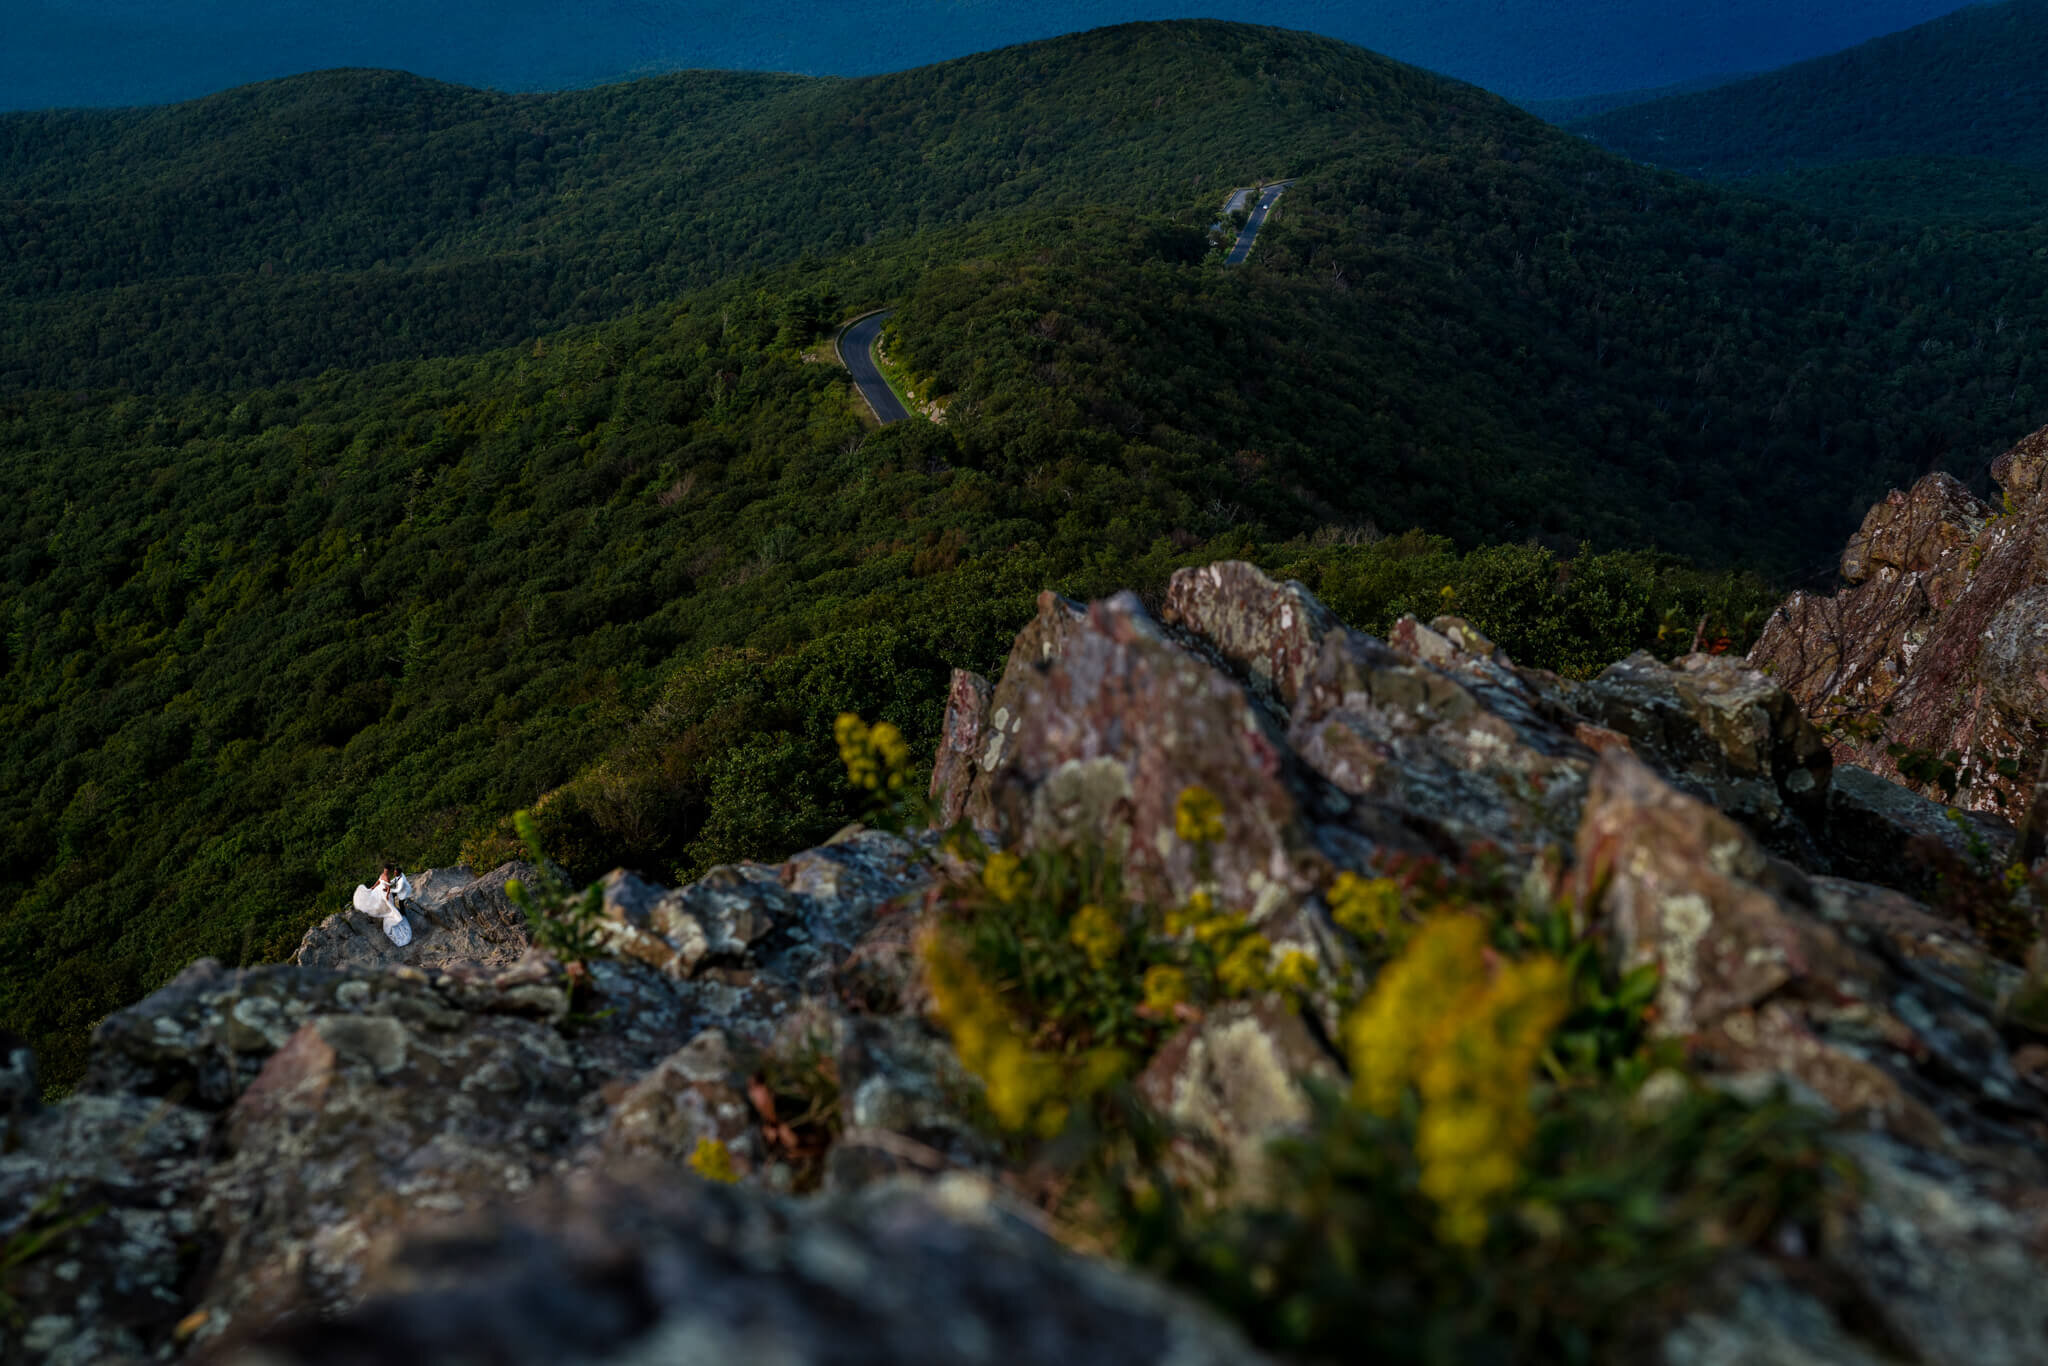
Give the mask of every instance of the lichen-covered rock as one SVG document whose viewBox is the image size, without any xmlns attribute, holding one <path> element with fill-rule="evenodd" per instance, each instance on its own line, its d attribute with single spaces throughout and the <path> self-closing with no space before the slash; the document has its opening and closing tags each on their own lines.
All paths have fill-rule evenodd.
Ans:
<svg viewBox="0 0 2048 1366">
<path fill-rule="evenodd" d="M 1305 1126 L 1313 1113 L 1305 1082 L 1337 1084 L 1341 1075 L 1335 1061 L 1310 1032 L 1299 1013 L 1272 1000 L 1227 1003 L 1184 1027 L 1162 1047 L 1136 1081 L 1137 1092 L 1162 1117 L 1182 1131 L 1187 1140 L 1177 1145 L 1177 1159 L 1183 1168 L 1207 1168 L 1206 1186 L 1226 1173 L 1233 1198 L 1253 1203 L 1269 1194 L 1272 1178 L 1267 1145 Z"/>
<path fill-rule="evenodd" d="M 793 1202 L 699 1182 L 596 1181 L 544 1191 L 523 1206 L 493 1210 L 441 1236 L 417 1239 L 376 1278 L 379 1295 L 343 1318 L 280 1327 L 228 1363 L 323 1366 L 464 1358 L 502 1363 L 781 1363 L 787 1366 L 914 1366 L 918 1363 L 1002 1363 L 1006 1366 L 1246 1366 L 1264 1359 L 1207 1309 L 1104 1261 L 1073 1255 L 1010 1215 L 983 1182 L 959 1175 L 932 1187 L 887 1184 L 848 1198 Z"/>
<path fill-rule="evenodd" d="M 18 1319 L 0 1314 L 0 1360 L 79 1366 L 146 1357 L 168 1341 L 186 1309 L 187 1280 L 205 1264 L 212 1248 L 201 1210 L 210 1163 L 211 1117 L 178 1104 L 136 1096 L 76 1097 L 23 1120 L 0 1159 L 0 1248 L 11 1249 L 29 1233 L 65 1229 L 40 1254 L 22 1262 L 0 1261 L 5 1290 L 21 1308 Z"/>
<path fill-rule="evenodd" d="M 980 675 L 956 668 L 951 675 L 939 747 L 935 755 L 930 791 L 941 802 L 935 816 L 935 825 L 946 828 L 963 818 L 975 764 L 986 746 L 992 695 L 991 685 Z"/>
<path fill-rule="evenodd" d="M 1970 541 L 1990 518 L 1993 511 L 1951 474 L 1942 471 L 1925 477 L 1907 494 L 1895 490 L 1869 510 L 1860 529 L 1850 539 L 1841 560 L 1841 577 L 1851 584 L 1861 583 L 1881 568 L 1915 573 L 1933 568 L 1947 554 Z"/>
<path fill-rule="evenodd" d="M 208 1219 L 223 1251 L 200 1309 L 218 1317 L 262 1320 L 291 1309 L 335 1312 L 358 1297 L 360 1280 L 408 1219 L 424 1211 L 448 1213 L 529 1188 L 549 1173 L 585 1127 L 585 1085 L 559 1032 L 543 1021 L 504 1016 L 476 1017 L 438 1007 L 424 988 L 414 997 L 420 1010 L 312 1015 L 267 1062 L 225 1117 L 226 1160 L 208 1178 Z"/>
<path fill-rule="evenodd" d="M 1603 756 L 1588 798 L 1574 876 L 1582 903 L 1611 937 L 1623 966 L 1655 964 L 1662 970 L 1654 1030 L 1687 1040 L 1696 1061 L 1729 1074 L 1765 1072 L 1798 1081 L 1842 1115 L 1941 1150 L 1964 1143 L 2011 1148 L 2014 1162 L 2031 1163 L 2046 1110 L 2021 1082 L 1996 1023 L 1997 997 L 1959 984 L 1954 970 L 1968 958 L 1925 941 L 1933 916 L 1911 917 L 1893 907 L 1888 920 L 1864 914 L 1870 903 L 1894 895 L 1835 880 L 1818 883 L 1767 853 L 1744 826 L 1665 783 L 1640 761 L 1618 753 Z M 1925 956 L 1926 971 L 1898 970 L 1888 964 Z"/>
<path fill-rule="evenodd" d="M 1810 865 L 1820 862 L 1809 830 L 1824 816 L 1832 762 L 1826 743 L 1781 684 L 1737 660 L 1703 654 L 1691 654 L 1670 667 L 1639 651 L 1568 694 L 1574 707 L 1594 723 L 1628 738 L 1635 751 L 1675 782 L 1755 829 L 1775 848 Z"/>
<path fill-rule="evenodd" d="M 1250 565 L 1240 562 L 1218 562 L 1207 567 L 1179 570 L 1172 576 L 1161 610 L 1161 621 L 1194 637 L 1240 670 L 1253 686 L 1271 695 L 1281 706 L 1291 706 L 1320 653 L 1321 641 L 1343 625 L 1299 582 L 1277 583 Z"/>
<path fill-rule="evenodd" d="M 1977 665 L 1977 676 L 1991 701 L 2004 715 L 2019 721 L 2048 720 L 2048 585 L 2039 585 L 2014 595 L 2002 604 L 1989 623 Z"/>
<path fill-rule="evenodd" d="M 1830 732 L 1835 759 L 1904 783 L 1902 761 L 1923 781 L 1946 767 L 1955 778 L 1952 804 L 2017 819 L 2032 798 L 2048 716 L 2048 687 L 2040 677 L 2044 657 L 2035 631 L 2048 578 L 2048 506 L 2039 483 L 2048 437 L 2046 428 L 2026 438 L 1992 467 L 2003 487 L 2008 511 L 1994 516 L 1945 474 L 1930 475 L 1879 505 L 1845 557 L 1844 572 L 1852 584 L 1831 596 L 1795 593 L 1773 615 L 1748 659 L 1780 680 L 1807 714 Z"/>
<path fill-rule="evenodd" d="M 2009 1181 L 1966 1163 L 1874 1135 L 1858 1135 L 1842 1141 L 1861 1173 L 1861 1199 L 1840 1224 L 1829 1231 L 1823 1255 L 1847 1273 L 1880 1323 L 1870 1325 L 1901 1346 L 1909 1360 L 1933 1366 L 2024 1366 L 2048 1360 L 2048 1316 L 2041 1309 L 2045 1223 L 2037 1200 L 2030 1218 Z"/>
<path fill-rule="evenodd" d="M 758 1167 L 762 1155 L 744 1089 L 745 1079 L 725 1033 L 712 1028 L 701 1033 L 639 1079 L 626 1086 L 611 1107 L 606 1127 L 599 1141 L 603 1158 L 649 1160 L 680 1167 L 688 1162 L 704 1139 L 722 1144 L 744 1171 Z"/>
<path fill-rule="evenodd" d="M 1578 841 L 1576 875 L 1583 895 L 1611 929 L 1624 967 L 1658 964 L 1663 974 L 1657 1004 L 1657 1029 L 1668 1035 L 1688 1035 L 1762 1002 L 1791 982 L 1817 974 L 1829 980 L 1863 973 L 1863 966 L 1825 923 L 1792 908 L 1811 904 L 1811 887 L 1797 870 L 1771 858 L 1741 824 L 1670 786 L 1641 762 L 1619 753 L 1604 756 L 1595 772 Z"/>
<path fill-rule="evenodd" d="M 150 997 L 102 1022 L 78 1095 L 46 1112 L 36 1109 L 32 1060 L 18 1048 L 0 1057 L 8 1143 L 0 1146 L 0 1237 L 33 1217 L 46 1192 L 61 1186 L 112 1208 L 18 1278 L 29 1332 L 9 1345 L 66 1343 L 64 1360 L 98 1361 L 185 1341 L 203 1344 L 284 1313 L 341 1311 L 410 1226 L 533 1187 L 569 1170 L 637 1162 L 684 1163 L 700 1137 L 718 1138 L 749 1169 L 761 1147 L 737 1056 L 770 1049 L 812 1015 L 834 1032 L 842 995 L 838 972 L 892 902 L 927 885 L 932 873 L 914 844 L 879 832 L 855 830 L 779 865 L 740 865 L 673 893 L 617 876 L 609 885 L 614 901 L 667 907 L 702 934 L 705 951 L 680 977 L 629 957 L 592 959 L 577 975 L 530 947 L 501 890 L 509 868 L 487 879 L 421 877 L 423 897 L 448 922 L 414 962 L 352 952 L 337 934 L 309 934 L 302 964 L 232 970 L 203 959 Z M 174 1162 L 137 1138 L 153 1123 L 178 1136 Z"/>
<path fill-rule="evenodd" d="M 1849 1334 L 1825 1304 L 1805 1293 L 1768 1265 L 1749 1265 L 1736 1284 L 1719 1294 L 1720 1303 L 1704 1305 L 1687 1313 L 1660 1343 L 1659 1366 L 1895 1366 L 1896 1359 Z"/>
<path fill-rule="evenodd" d="M 1592 754 L 1574 735 L 1547 715 L 1541 698 L 1513 671 L 1465 667 L 1454 673 L 1382 642 L 1346 630 L 1328 635 L 1296 698 L 1289 720 L 1288 739 L 1310 769 L 1355 802 L 1351 824 L 1375 845 L 1398 850 L 1410 842 L 1443 854 L 1480 841 L 1523 856 L 1571 838 Z M 1397 624 L 1394 640 L 1424 641 L 1415 622 Z"/>
<path fill-rule="evenodd" d="M 914 1013 L 883 1016 L 858 1015 L 842 1022 L 835 1058 L 843 1136 L 829 1157 L 826 1188 L 846 1192 L 893 1173 L 996 1168 L 1000 1163 L 1000 1149 L 981 1122 L 977 1105 L 982 1083 L 963 1068 L 947 1039 Z"/>
<path fill-rule="evenodd" d="M 1136 884 L 1165 895 L 1184 895 L 1195 886 L 1194 850 L 1174 837 L 1174 804 L 1185 787 L 1202 786 L 1222 799 L 1228 834 L 1215 853 L 1215 874 L 1228 901 L 1263 914 L 1328 882 L 1332 861 L 1318 837 L 1317 819 L 1324 811 L 1313 777 L 1292 760 L 1279 724 L 1233 677 L 1176 643 L 1129 593 L 1090 606 L 1078 620 L 1064 601 L 1045 595 L 1039 622 L 1019 640 L 1058 641 L 1058 652 L 1014 663 L 993 693 L 988 744 L 963 805 L 970 820 L 1023 847 L 1102 839 L 1123 850 Z"/>
</svg>

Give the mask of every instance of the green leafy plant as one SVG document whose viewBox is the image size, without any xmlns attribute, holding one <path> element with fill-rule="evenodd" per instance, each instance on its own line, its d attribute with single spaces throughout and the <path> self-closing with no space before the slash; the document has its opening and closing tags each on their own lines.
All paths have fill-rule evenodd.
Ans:
<svg viewBox="0 0 2048 1366">
<path fill-rule="evenodd" d="M 578 891 L 545 855 L 530 811 L 519 811 L 512 820 L 534 870 L 531 887 L 522 878 L 507 879 L 506 894 L 525 916 L 534 944 L 554 954 L 566 965 L 579 965 L 586 959 L 602 955 L 607 950 L 602 931 L 603 909 L 601 888 L 594 883 Z"/>
<path fill-rule="evenodd" d="M 32 1261 L 56 1248 L 63 1240 L 100 1217 L 109 1208 L 105 1203 L 67 1210 L 71 1189 L 68 1183 L 60 1182 L 50 1185 L 26 1211 L 17 1227 L 0 1245 L 0 1316 L 19 1325 L 20 1307 L 12 1293 L 20 1273 Z"/>
</svg>

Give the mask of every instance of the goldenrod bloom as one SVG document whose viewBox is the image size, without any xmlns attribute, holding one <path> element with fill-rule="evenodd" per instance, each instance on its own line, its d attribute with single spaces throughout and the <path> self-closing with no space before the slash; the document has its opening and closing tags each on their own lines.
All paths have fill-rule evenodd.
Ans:
<svg viewBox="0 0 2048 1366">
<path fill-rule="evenodd" d="M 1090 902 L 1084 905 L 1074 916 L 1069 928 L 1069 940 L 1086 954 L 1092 967 L 1100 969 L 1117 954 L 1123 943 L 1124 933 L 1116 915 L 1107 908 Z"/>
<path fill-rule="evenodd" d="M 1021 898 L 1029 889 L 1029 878 L 1024 868 L 1023 860 L 1014 854 L 1005 851 L 992 854 L 982 870 L 982 884 L 999 902 L 1012 903 Z"/>
<path fill-rule="evenodd" d="M 1274 985 L 1281 990 L 1293 993 L 1305 993 L 1314 986 L 1317 975 L 1317 963 L 1313 956 L 1301 949 L 1288 949 L 1282 953 L 1271 974 Z"/>
<path fill-rule="evenodd" d="M 834 735 L 851 784 L 871 791 L 898 790 L 906 781 L 910 760 L 909 746 L 896 726 L 885 721 L 870 727 L 855 713 L 843 713 L 835 720 Z"/>
<path fill-rule="evenodd" d="M 1534 1132 L 1528 1101 L 1530 1073 L 1570 1004 L 1568 973 L 1554 958 L 1539 957 L 1489 968 L 1484 924 L 1477 916 L 1441 913 L 1423 926 L 1402 954 L 1384 970 L 1371 996 L 1346 1019 L 1342 1033 L 1353 1067 L 1355 1101 L 1381 1114 L 1393 1114 L 1411 1083 L 1423 1102 L 1416 1139 L 1423 1191 L 1439 1206 L 1439 1237 L 1454 1244 L 1473 1246 L 1485 1235 L 1488 1210 L 1520 1180 L 1519 1156 Z"/>
<path fill-rule="evenodd" d="M 1157 1011 L 1168 1012 L 1187 999 L 1187 975 L 1183 969 L 1164 964 L 1155 964 L 1147 969 L 1143 978 L 1143 993 L 1145 1005 Z"/>
<path fill-rule="evenodd" d="M 1393 879 L 1382 877 L 1367 879 L 1347 871 L 1339 875 L 1327 895 L 1333 918 L 1339 926 L 1361 938 L 1385 937 L 1399 921 L 1402 904 L 1401 888 Z"/>
<path fill-rule="evenodd" d="M 926 932 L 919 946 L 937 1016 L 948 1031 L 962 1064 L 983 1081 L 987 1101 L 997 1121 L 1011 1131 L 1033 1130 L 1049 1137 L 1064 1126 L 1068 1111 L 1060 1092 L 1064 1078 L 1058 1059 L 1035 1053 L 1014 1027 L 998 996 L 983 982 L 959 948 L 939 930 Z"/>
<path fill-rule="evenodd" d="M 1246 926 L 1246 917 L 1240 913 L 1226 913 L 1212 915 L 1193 924 L 1192 928 L 1196 940 L 1205 945 L 1213 947 L 1221 941 L 1242 932 Z"/>
<path fill-rule="evenodd" d="M 704 1179 L 725 1184 L 736 1184 L 740 1177 L 727 1146 L 718 1139 L 702 1135 L 687 1163 L 691 1170 Z"/>
<path fill-rule="evenodd" d="M 1214 907 L 1213 895 L 1207 889 L 1198 889 L 1190 893 L 1184 906 L 1169 908 L 1164 919 L 1164 928 L 1168 935 L 1178 937 L 1211 917 Z"/>
<path fill-rule="evenodd" d="M 1263 935 L 1248 934 L 1239 940 L 1219 964 L 1217 970 L 1218 984 L 1227 995 L 1237 997 L 1251 995 L 1266 989 L 1270 982 L 1269 968 L 1271 957 L 1271 945 Z"/>
<path fill-rule="evenodd" d="M 1190 843 L 1201 845 L 1219 843 L 1224 837 L 1224 808 L 1219 798 L 1206 788 L 1197 785 L 1186 788 L 1180 793 L 1175 805 L 1175 830 L 1179 838 Z"/>
</svg>

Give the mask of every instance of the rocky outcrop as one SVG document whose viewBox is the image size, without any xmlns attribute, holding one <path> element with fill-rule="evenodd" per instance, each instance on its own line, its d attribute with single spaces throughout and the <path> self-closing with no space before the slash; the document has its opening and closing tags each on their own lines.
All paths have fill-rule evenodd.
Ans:
<svg viewBox="0 0 2048 1366">
<path fill-rule="evenodd" d="M 1311 1034 L 1300 1013 L 1269 1001 L 1230 1003 L 1185 1026 L 1161 1048 L 1135 1083 L 1138 1095 L 1182 1132 L 1174 1156 L 1177 1165 L 1205 1186 L 1225 1185 L 1235 1199 L 1254 1201 L 1267 1193 L 1271 1181 L 1266 1150 L 1273 1139 L 1304 1128 L 1312 1107 L 1304 1084 L 1313 1080 L 1335 1085 L 1341 1076 L 1333 1058 Z"/>
<path fill-rule="evenodd" d="M 2048 498 L 2043 497 L 2043 471 L 2048 468 L 2048 428 L 2028 437 L 1995 462 L 1991 473 L 2003 491 L 1999 510 L 1982 503 L 1949 474 L 1932 474 L 1874 507 L 1841 560 L 1847 586 L 1830 596 L 1796 593 L 1772 617 L 1748 661 L 1771 674 L 1830 735 L 1835 759 L 1941 797 L 1945 805 L 2017 819 L 2032 801 L 2048 727 Z"/>
<path fill-rule="evenodd" d="M 406 947 L 393 944 L 377 919 L 350 910 L 332 914 L 307 931 L 292 961 L 304 966 L 332 968 L 374 968 L 402 964 L 428 969 L 462 963 L 507 965 L 518 960 L 528 948 L 529 937 L 524 918 L 503 889 L 510 878 L 531 879 L 532 868 L 513 862 L 479 877 L 462 868 L 427 870 L 413 880 L 416 895 L 406 914 L 414 935 Z"/>
<path fill-rule="evenodd" d="M 460 1359 L 546 1366 L 566 1360 L 698 1364 L 756 1362 L 806 1366 L 909 1366 L 967 1363 L 1013 1366 L 1250 1366 L 1264 1359 L 1214 1316 L 1177 1295 L 1099 1260 L 1076 1257 L 1013 1215 L 985 1182 L 958 1175 L 928 1186 L 887 1185 L 856 1196 L 796 1204 L 711 1185 L 598 1180 L 553 1190 L 528 1203 L 410 1241 L 373 1283 L 379 1298 L 340 1320 L 291 1326 L 223 1359 L 241 1366 L 318 1366 Z"/>
<path fill-rule="evenodd" d="M 1662 972 L 1655 1030 L 1687 1041 L 1696 1059 L 1729 1075 L 1764 1071 L 1799 1082 L 1843 1117 L 1939 1151 L 2004 1146 L 2010 1161 L 2033 1177 L 2048 1177 L 2035 1146 L 2048 1129 L 2048 1104 L 2020 1079 L 1998 1026 L 1998 977 L 1972 982 L 1951 973 L 1895 968 L 1926 940 L 1949 940 L 1951 927 L 1923 914 L 1916 926 L 1909 899 L 1860 884 L 1813 879 L 1771 854 L 1739 823 L 1672 787 L 1635 759 L 1612 753 L 1601 761 L 1578 838 L 1575 875 L 1579 902 L 1607 929 L 1625 966 L 1655 963 Z"/>
<path fill-rule="evenodd" d="M 1008 1191 L 1014 1152 L 977 1123 L 976 1082 L 930 1019 L 913 947 L 943 854 L 938 844 L 856 828 L 780 864 L 724 867 L 679 890 L 617 872 L 602 884 L 601 956 L 570 966 L 532 948 L 495 875 L 423 874 L 423 921 L 405 950 L 339 916 L 310 931 L 294 964 L 234 970 L 206 960 L 101 1026 L 78 1093 L 42 1107 L 27 1052 L 0 1039 L 0 1240 L 47 1232 L 47 1250 L 6 1269 L 18 1319 L 0 1318 L 0 1359 L 304 1361 L 1255 1361 L 1243 1341 L 1185 1298 L 1056 1244 Z M 1166 1125 L 1169 1167 L 1228 1179 L 1228 1199 L 1258 1201 L 1272 1178 L 1268 1144 L 1308 1121 L 1312 1088 L 1346 1081 L 1332 1039 L 1341 1002 L 1367 985 L 1367 968 L 1324 904 L 1335 878 L 1413 854 L 1459 858 L 1485 845 L 1531 905 L 1568 903 L 1623 964 L 1661 968 L 1655 1025 L 1717 1086 L 1794 1092 L 1830 1114 L 1865 1179 L 1856 1206 L 1772 1260 L 1740 1260 L 1679 1310 L 1660 1351 L 1667 1363 L 2048 1360 L 2048 1323 L 2029 1307 L 2048 1237 L 2048 1043 L 2017 1006 L 2041 981 L 1917 899 L 1908 835 L 2006 849 L 2012 834 L 1990 818 L 1965 824 L 1867 769 L 1836 765 L 1785 680 L 1719 657 L 1632 658 L 1581 684 L 1520 668 L 1466 621 L 1403 619 L 1383 642 L 1345 628 L 1303 588 L 1227 563 L 1177 574 L 1156 617 L 1130 594 L 1083 606 L 1046 594 L 997 682 L 955 675 L 932 789 L 942 824 L 963 817 L 1012 847 L 1101 840 L 1124 852 L 1133 886 L 1179 900 L 1208 879 L 1276 945 L 1303 949 L 1323 967 L 1315 990 L 1183 1012 L 1134 1085 Z M 1931 525 L 1907 507 L 1867 530 L 1868 579 L 1937 573 L 1975 512 L 1951 498 Z M 1194 785 L 1221 799 L 1224 833 L 1200 856 L 1175 830 L 1176 799 Z"/>
<path fill-rule="evenodd" d="M 38 1109 L 27 1052 L 9 1048 L 0 1080 L 9 1140 L 0 1150 L 0 1240 L 26 1229 L 60 1229 L 53 1253 L 10 1271 L 6 1292 L 23 1307 L 19 1328 L 0 1321 L 0 1360 L 95 1362 L 144 1358 L 225 1340 L 293 1315 L 335 1315 L 359 1303 L 417 1226 L 619 1164 L 662 1167 L 670 1184 L 701 1138 L 730 1139 L 738 1165 L 772 1187 L 777 1156 L 759 1143 L 757 1109 L 748 1098 L 750 1071 L 821 1018 L 828 1059 L 843 1015 L 835 970 L 930 873 L 908 842 L 862 831 L 779 865 L 720 869 L 678 896 L 689 907 L 731 905 L 734 888 L 753 889 L 769 925 L 746 945 L 690 972 L 669 972 L 625 956 L 591 961 L 579 981 L 552 959 L 480 933 L 505 875 L 448 881 L 467 901 L 442 943 L 485 942 L 485 957 L 418 964 L 342 957 L 342 966 L 296 964 L 232 970 L 206 959 L 97 1029 L 87 1074 L 73 1098 Z M 857 1061 L 872 1076 L 887 1072 L 887 1056 L 867 1049 Z M 309 934 L 314 958 L 348 939 Z"/>
</svg>

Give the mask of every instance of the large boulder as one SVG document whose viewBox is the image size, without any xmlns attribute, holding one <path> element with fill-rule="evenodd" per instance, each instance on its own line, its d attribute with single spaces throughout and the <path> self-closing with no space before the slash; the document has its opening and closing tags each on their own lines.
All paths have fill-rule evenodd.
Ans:
<svg viewBox="0 0 2048 1366">
<path fill-rule="evenodd" d="M 2022 1081 L 1999 1028 L 1997 979 L 1965 986 L 1955 971 L 1969 956 L 1928 941 L 1966 941 L 1966 933 L 1926 915 L 1901 895 L 1838 880 L 1816 880 L 1771 855 L 1739 822 L 1667 784 L 1639 760 L 1614 752 L 1596 769 L 1576 850 L 1575 887 L 1591 922 L 1607 935 L 1622 968 L 1655 964 L 1662 978 L 1655 1004 L 1655 1033 L 1685 1040 L 1697 1062 L 1729 1074 L 1761 1073 L 1797 1081 L 1843 1116 L 1939 1151 L 2003 1148 L 2018 1168 L 2039 1164 L 2033 1148 L 2048 1110 Z M 1893 900 L 1888 916 L 1870 905 Z M 1919 971 L 1904 961 L 1932 959 Z"/>
<path fill-rule="evenodd" d="M 1824 740 L 1780 683 L 1723 655 L 1691 654 L 1669 667 L 1640 651 L 1569 693 L 1573 706 L 1591 721 L 1627 737 L 1671 779 L 1753 828 L 1775 847 L 1810 864 L 1818 860 L 1811 831 L 1824 819 L 1833 763 Z"/>
<path fill-rule="evenodd" d="M 1249 1366 L 1264 1359 L 1204 1307 L 1107 1262 L 1070 1253 L 1007 1210 L 985 1183 L 962 1176 L 929 1187 L 889 1183 L 847 1199 L 790 1202 L 700 1182 L 604 1179 L 547 1188 L 519 1207 L 491 1210 L 443 1233 L 413 1239 L 373 1280 L 369 1302 L 343 1317 L 282 1325 L 225 1361 L 243 1366 L 306 1366 L 463 1360 L 542 1366 L 568 1360 L 596 1363 L 779 1363 L 783 1366 L 905 1366 L 978 1363 L 1008 1366 Z"/>
<path fill-rule="evenodd" d="M 1182 1170 L 1200 1170 L 1203 1185 L 1226 1184 L 1233 1198 L 1249 1202 L 1267 1196 L 1272 1182 L 1268 1145 L 1306 1126 L 1313 1112 L 1306 1082 L 1336 1085 L 1342 1077 L 1336 1061 L 1310 1031 L 1300 1014 L 1274 1000 L 1229 1003 L 1185 1026 L 1161 1048 L 1135 1083 L 1138 1094 L 1181 1134 L 1174 1157 Z"/>
<path fill-rule="evenodd" d="M 1968 811 L 2000 814 L 2015 822 L 2031 803 L 2048 725 L 2048 663 L 2040 631 L 2048 578 L 2048 502 L 2043 496 L 2040 471 L 2048 461 L 2048 428 L 2027 437 L 1993 465 L 1992 475 L 2003 487 L 2003 510 L 1995 514 L 1946 474 L 1930 475 L 1875 507 L 1843 559 L 1847 586 L 1831 596 L 1796 592 L 1773 615 L 1748 659 L 1784 685 L 1805 712 L 1828 731 L 1836 760 L 1909 785 Z"/>
</svg>

